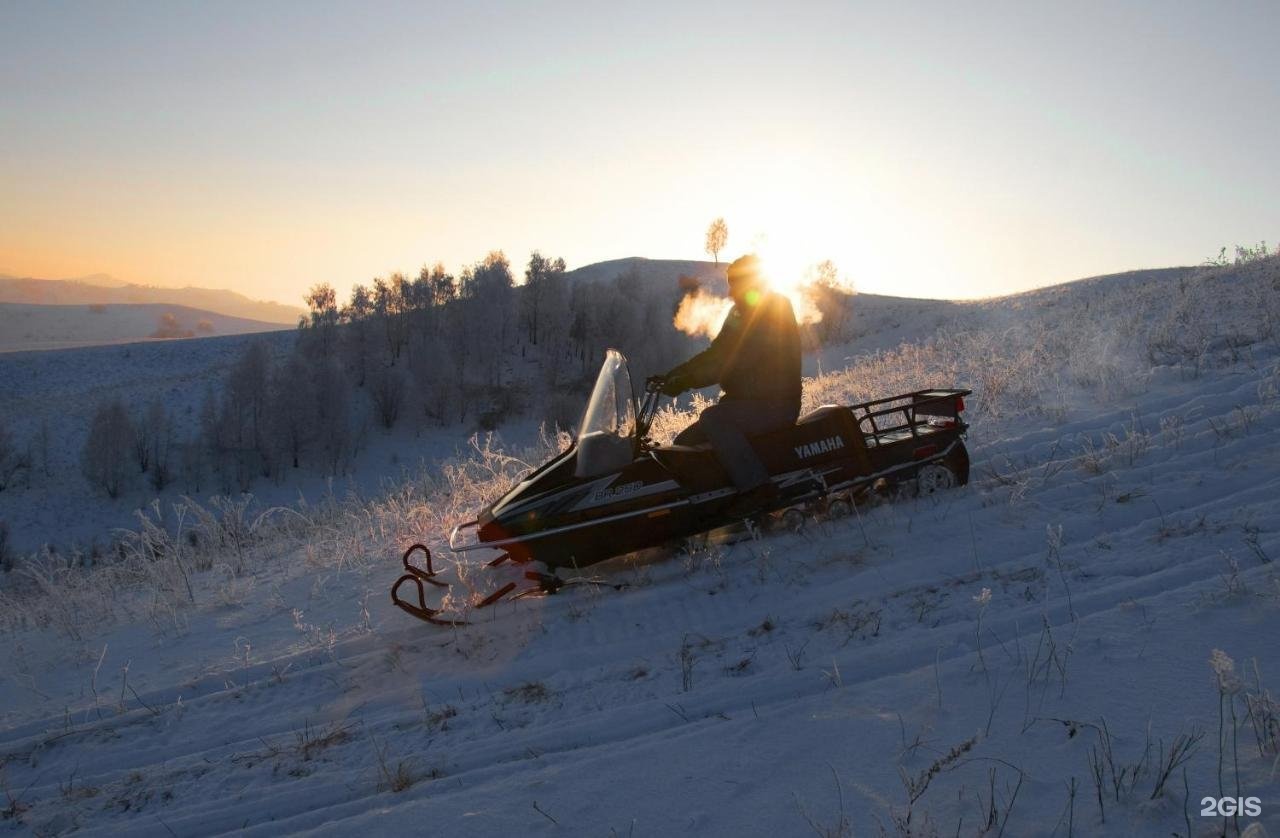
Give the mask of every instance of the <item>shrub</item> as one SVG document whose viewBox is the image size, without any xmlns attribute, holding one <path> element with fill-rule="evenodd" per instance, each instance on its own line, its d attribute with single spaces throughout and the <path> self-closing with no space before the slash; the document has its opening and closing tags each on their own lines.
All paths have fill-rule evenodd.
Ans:
<svg viewBox="0 0 1280 838">
<path fill-rule="evenodd" d="M 0 519 L 0 571 L 9 572 L 13 570 L 13 559 L 9 545 L 9 529 L 6 521 Z"/>
<path fill-rule="evenodd" d="M 13 483 L 19 472 L 24 471 L 30 468 L 29 459 L 19 451 L 15 437 L 8 429 L 5 424 L 3 418 L 0 418 L 0 492 L 4 491 L 7 487 Z"/>
<path fill-rule="evenodd" d="M 127 412 L 122 402 L 118 399 L 100 404 L 94 413 L 81 458 L 83 473 L 92 485 L 102 488 L 110 498 L 117 498 L 125 486 L 129 471 L 129 463 L 134 450 L 135 434 Z"/>
</svg>

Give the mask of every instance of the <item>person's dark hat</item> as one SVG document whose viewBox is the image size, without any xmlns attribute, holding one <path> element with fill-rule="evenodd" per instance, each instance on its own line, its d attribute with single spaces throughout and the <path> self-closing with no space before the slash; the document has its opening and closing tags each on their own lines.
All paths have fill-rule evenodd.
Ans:
<svg viewBox="0 0 1280 838">
<path fill-rule="evenodd" d="M 762 279 L 759 258 L 752 254 L 748 254 L 739 258 L 730 264 L 727 271 L 727 279 L 730 287 L 754 287 L 760 285 Z"/>
</svg>

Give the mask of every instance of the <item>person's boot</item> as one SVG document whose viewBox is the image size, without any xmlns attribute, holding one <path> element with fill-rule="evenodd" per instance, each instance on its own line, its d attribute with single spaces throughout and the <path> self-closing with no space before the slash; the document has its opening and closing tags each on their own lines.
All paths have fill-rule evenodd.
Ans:
<svg viewBox="0 0 1280 838">
<path fill-rule="evenodd" d="M 767 482 L 739 494 L 725 507 L 724 514 L 730 518 L 745 518 L 767 509 L 777 500 L 780 494 L 778 487 L 773 482 Z"/>
</svg>

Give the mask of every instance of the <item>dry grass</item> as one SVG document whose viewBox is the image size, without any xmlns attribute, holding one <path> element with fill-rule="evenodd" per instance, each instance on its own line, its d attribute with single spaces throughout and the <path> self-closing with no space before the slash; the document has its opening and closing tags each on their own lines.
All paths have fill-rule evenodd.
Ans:
<svg viewBox="0 0 1280 838">
<path fill-rule="evenodd" d="M 503 695 L 505 701 L 514 703 L 531 704 L 547 702 L 554 694 L 546 685 L 540 682 L 527 682 L 517 686 L 505 689 Z"/>
</svg>

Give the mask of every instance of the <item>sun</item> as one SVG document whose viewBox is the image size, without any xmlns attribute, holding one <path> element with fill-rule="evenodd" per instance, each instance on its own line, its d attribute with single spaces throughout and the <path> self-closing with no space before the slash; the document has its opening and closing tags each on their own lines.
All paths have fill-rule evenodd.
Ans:
<svg viewBox="0 0 1280 838">
<path fill-rule="evenodd" d="M 817 248 L 814 243 L 803 241 L 800 237 L 788 234 L 788 228 L 781 228 L 775 234 L 758 236 L 751 249 L 759 258 L 764 279 L 770 288 L 788 298 L 799 320 L 803 323 L 816 322 L 822 318 L 809 291 L 817 277 L 817 266 L 832 257 Z"/>
<path fill-rule="evenodd" d="M 819 190 L 806 190 L 803 183 L 785 183 L 770 189 L 761 183 L 750 204 L 740 208 L 741 221 L 730 220 L 730 229 L 740 231 L 734 235 L 742 253 L 754 253 L 760 258 L 763 272 L 773 289 L 795 299 L 800 293 L 800 289 L 811 282 L 817 265 L 829 260 L 840 267 L 855 245 L 856 228 L 847 224 L 845 216 L 828 195 Z"/>
</svg>

